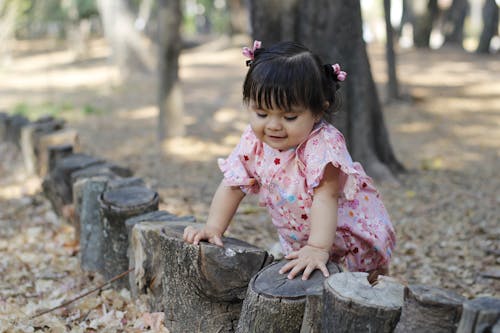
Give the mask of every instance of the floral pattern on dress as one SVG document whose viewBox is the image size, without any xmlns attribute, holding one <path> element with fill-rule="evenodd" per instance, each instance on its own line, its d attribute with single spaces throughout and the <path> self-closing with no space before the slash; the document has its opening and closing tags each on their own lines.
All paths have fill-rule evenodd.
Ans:
<svg viewBox="0 0 500 333">
<path fill-rule="evenodd" d="M 338 208 L 337 231 L 331 253 L 331 260 L 344 264 L 351 271 L 367 271 L 388 265 L 396 241 L 394 230 L 387 212 L 371 178 L 367 176 L 361 165 L 353 161 L 347 149 L 343 135 L 333 126 L 325 122 L 320 122 L 314 128 L 307 139 L 295 148 L 285 151 L 276 150 L 257 139 L 250 126 L 245 130 L 238 145 L 226 159 L 219 159 L 219 166 L 224 175 L 223 183 L 228 186 L 239 186 L 247 194 L 259 194 L 259 204 L 267 207 L 274 225 L 277 229 L 281 245 L 285 254 L 295 251 L 306 245 L 310 234 L 310 212 L 313 200 L 314 188 L 320 184 L 326 166 L 330 163 L 341 170 L 340 177 L 341 195 L 338 200 Z"/>
</svg>

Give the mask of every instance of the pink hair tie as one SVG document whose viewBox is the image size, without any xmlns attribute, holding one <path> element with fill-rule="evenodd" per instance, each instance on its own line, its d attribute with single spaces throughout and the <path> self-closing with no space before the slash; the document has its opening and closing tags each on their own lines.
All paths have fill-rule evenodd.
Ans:
<svg viewBox="0 0 500 333">
<path fill-rule="evenodd" d="M 342 71 L 340 66 L 337 62 L 336 64 L 332 65 L 332 68 L 336 76 L 338 81 L 342 81 L 341 82 L 345 80 L 347 76 L 347 73 L 344 71 Z"/>
<path fill-rule="evenodd" d="M 242 54 L 248 58 L 250 59 L 247 62 L 247 66 L 249 66 L 254 59 L 255 57 L 255 52 L 256 50 L 261 48 L 262 44 L 262 42 L 257 40 L 255 40 L 253 44 L 253 45 L 252 49 L 251 49 L 247 47 L 243 47 L 243 49 Z"/>
</svg>

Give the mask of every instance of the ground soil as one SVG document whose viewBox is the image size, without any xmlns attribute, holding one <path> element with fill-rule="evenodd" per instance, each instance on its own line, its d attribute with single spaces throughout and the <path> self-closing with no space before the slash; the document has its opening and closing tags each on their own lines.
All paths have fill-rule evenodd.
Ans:
<svg viewBox="0 0 500 333">
<path fill-rule="evenodd" d="M 397 231 L 398 243 L 391 266 L 391 275 L 404 282 L 432 285 L 450 289 L 469 298 L 488 295 L 500 297 L 500 179 L 498 175 L 500 143 L 500 63 L 498 56 L 478 55 L 455 49 L 425 50 L 404 49 L 398 51 L 398 75 L 405 100 L 388 104 L 383 96 L 386 77 L 383 46 L 370 44 L 369 51 L 372 69 L 383 104 L 385 119 L 397 157 L 409 170 L 398 177 L 399 185 L 385 183 L 377 184 Z M 0 70 L 0 108 L 11 113 L 23 103 L 34 109 L 46 108 L 67 120 L 67 126 L 78 130 L 83 151 L 129 167 L 161 195 L 161 208 L 179 215 L 193 215 L 201 222 L 206 218 L 211 196 L 221 178 L 216 161 L 230 152 L 246 123 L 246 114 L 240 100 L 242 80 L 246 69 L 239 45 L 221 39 L 184 51 L 181 60 L 181 75 L 185 104 L 186 136 L 161 147 L 157 142 L 156 76 L 150 73 L 136 73 L 126 79 L 110 62 L 108 49 L 103 41 L 93 41 L 84 59 L 75 59 L 73 53 L 55 44 L 29 42 L 19 44 L 12 58 L 5 60 Z M 19 155 L 13 147 L 3 143 L 0 147 L 0 271 L 3 277 L 0 304 L 11 312 L 10 323 L 47 305 L 43 300 L 59 301 L 92 284 L 89 277 L 78 271 L 77 246 L 72 243 L 73 231 L 55 216 L 39 191 L 39 179 L 26 175 Z M 250 198 L 241 205 L 227 234 L 268 249 L 276 240 L 276 235 L 265 210 L 257 206 L 255 199 Z M 125 307 L 115 309 L 101 293 L 96 302 L 123 312 Z M 50 297 L 47 284 L 61 292 Z M 70 312 L 57 312 L 56 318 L 68 318 Z M 131 301 L 126 296 L 122 296 L 124 304 Z"/>
</svg>

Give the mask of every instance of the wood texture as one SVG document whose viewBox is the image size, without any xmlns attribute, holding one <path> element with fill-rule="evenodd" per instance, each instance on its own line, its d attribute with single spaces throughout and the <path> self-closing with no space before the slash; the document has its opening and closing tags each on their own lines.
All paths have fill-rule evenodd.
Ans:
<svg viewBox="0 0 500 333">
<path fill-rule="evenodd" d="M 189 225 L 197 225 L 190 222 L 143 222 L 134 226 L 131 239 L 135 261 L 135 284 L 139 293 L 148 300 L 152 311 L 161 311 L 165 313 L 165 322 L 168 329 L 172 332 L 234 332 L 247 286 L 252 276 L 270 262 L 267 252 L 242 241 L 231 238 L 223 238 L 224 248 L 203 242 L 199 245 L 185 243 L 182 238 L 184 228 Z"/>
<path fill-rule="evenodd" d="M 129 261 L 127 256 L 128 242 L 128 236 L 125 222 L 128 218 L 150 212 L 158 209 L 159 197 L 157 193 L 145 187 L 133 186 L 112 189 L 103 193 L 98 197 L 102 222 L 103 234 L 103 264 L 104 268 L 103 275 L 107 280 L 129 269 Z M 115 282 L 113 285 L 116 289 L 129 287 L 128 279 L 122 279 Z"/>
<path fill-rule="evenodd" d="M 435 287 L 420 285 L 411 285 L 405 288 L 404 301 L 401 317 L 395 331 L 397 333 L 413 332 L 420 333 L 433 332 L 438 333 L 455 332 L 462 312 L 462 304 L 466 298 L 451 291 Z"/>
<path fill-rule="evenodd" d="M 487 333 L 489 332 L 496 333 L 500 332 L 500 299 L 491 297 L 481 297 L 464 302 L 462 315 L 456 333 Z"/>
<path fill-rule="evenodd" d="M 309 293 L 317 293 L 317 287 L 322 285 L 325 279 L 319 270 L 315 270 L 308 280 L 303 281 L 300 276 L 289 281 L 286 274 L 280 274 L 279 269 L 289 261 L 283 260 L 266 267 L 253 277 L 250 283 L 243 306 L 237 329 L 238 333 L 255 332 L 300 332 L 303 325 L 303 320 L 306 307 L 306 298 Z M 328 268 L 331 275 L 340 272 L 340 268 L 333 263 L 329 263 Z M 309 310 L 308 318 L 315 316 L 313 313 L 315 311 L 313 303 Z M 307 327 L 309 324 L 307 319 L 303 330 L 314 329 Z"/>
<path fill-rule="evenodd" d="M 40 177 L 44 177 L 50 170 L 50 147 L 56 146 L 59 147 L 63 146 L 65 147 L 70 146 L 72 147 L 71 151 L 75 153 L 80 152 L 80 148 L 78 132 L 73 129 L 68 128 L 64 129 L 56 130 L 55 131 L 41 135 L 39 139 L 36 144 L 36 148 L 38 153 L 38 167 L 36 171 Z"/>
<path fill-rule="evenodd" d="M 339 333 L 346 332 L 393 332 L 400 317 L 403 300 L 404 286 L 389 277 L 379 276 L 378 284 L 371 286 L 367 279 L 368 274 L 360 272 L 346 272 L 332 275 L 325 281 L 325 285 L 321 332 L 334 332 Z"/>
</svg>

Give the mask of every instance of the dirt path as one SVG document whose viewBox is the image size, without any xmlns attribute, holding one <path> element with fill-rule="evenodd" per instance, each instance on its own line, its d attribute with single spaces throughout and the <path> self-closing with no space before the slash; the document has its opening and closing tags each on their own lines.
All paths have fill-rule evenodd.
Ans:
<svg viewBox="0 0 500 333">
<path fill-rule="evenodd" d="M 415 102 L 385 106 L 385 115 L 396 154 L 411 172 L 401 177 L 401 187 L 378 184 L 397 230 L 398 244 L 392 265 L 393 275 L 410 283 L 421 283 L 450 288 L 468 297 L 483 295 L 500 296 L 500 194 L 499 160 L 500 142 L 500 61 L 495 56 L 481 56 L 446 49 L 435 51 L 400 51 L 398 72 L 403 90 L 415 97 Z M 220 178 L 215 158 L 226 155 L 234 145 L 245 124 L 245 115 L 240 102 L 240 86 L 246 69 L 238 47 L 215 43 L 186 51 L 181 60 L 181 75 L 185 91 L 187 136 L 173 146 L 166 161 L 159 162 L 156 143 L 155 77 L 137 74 L 127 85 L 119 85 L 117 72 L 106 60 L 107 50 L 103 42 L 95 42 L 91 49 L 92 58 L 77 63 L 67 51 L 36 51 L 32 44 L 29 52 L 21 50 L 9 65 L 0 69 L 0 109 L 13 110 L 18 104 L 39 105 L 48 102 L 50 110 L 63 110 L 57 115 L 67 119 L 69 126 L 78 129 L 85 151 L 131 167 L 161 194 L 163 208 L 180 215 L 193 214 L 202 222 L 206 216 L 211 196 Z M 35 274 L 36 280 L 11 275 L 19 262 L 14 255 L 33 256 L 38 252 L 27 245 L 32 240 L 71 244 L 70 232 L 51 215 L 43 198 L 37 194 L 37 180 L 24 178 L 12 170 L 16 155 L 4 146 L 2 156 L 0 200 L 0 271 L 10 289 L 33 286 L 31 299 L 0 293 L 0 303 L 12 302 L 21 311 L 29 312 L 47 293 L 36 285 L 47 278 Z M 255 205 L 251 198 L 241 206 L 229 233 L 264 248 L 273 244 L 276 236 L 265 211 Z M 77 288 L 89 280 L 78 280 L 66 270 L 59 271 L 52 263 L 61 260 L 77 260 L 70 250 L 58 250 L 52 259 L 46 258 L 44 269 L 73 279 L 71 288 Z M 381 91 L 385 78 L 385 64 L 380 47 L 371 46 L 370 55 L 374 75 Z M 22 266 L 33 271 L 38 264 L 25 258 Z M 18 241 L 11 242 L 12 237 L 20 237 Z"/>
</svg>

